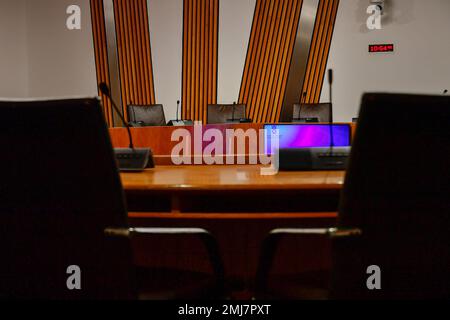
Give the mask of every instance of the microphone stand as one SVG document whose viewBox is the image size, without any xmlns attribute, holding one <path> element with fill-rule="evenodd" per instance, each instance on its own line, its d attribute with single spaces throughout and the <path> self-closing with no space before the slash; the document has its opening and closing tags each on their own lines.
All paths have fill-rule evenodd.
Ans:
<svg viewBox="0 0 450 320">
<path fill-rule="evenodd" d="M 232 115 L 231 119 L 227 119 L 227 123 L 228 122 L 234 123 L 237 122 L 235 121 L 240 119 L 236 119 L 235 118 L 236 102 L 233 102 L 232 109 Z"/>
<path fill-rule="evenodd" d="M 235 120 L 235 111 L 236 107 L 234 106 L 236 106 L 236 102 L 233 103 L 232 112 L 232 122 L 236 121 Z"/>
<path fill-rule="evenodd" d="M 233 102 L 232 109 L 232 119 L 227 119 L 227 122 L 238 123 L 251 123 L 252 121 L 251 119 L 246 117 L 245 107 L 244 110 L 244 118 L 237 118 L 237 120 L 235 116 L 236 110 L 236 102 Z"/>
<path fill-rule="evenodd" d="M 329 90 L 330 108 L 330 127 L 329 125 L 330 131 L 330 155 L 333 155 L 333 150 L 335 146 L 334 143 L 334 130 L 333 126 L 334 122 L 333 115 L 333 97 L 332 93 L 333 77 L 333 70 L 329 68 L 328 73 Z"/>
<path fill-rule="evenodd" d="M 109 87 L 106 83 L 101 83 L 99 86 L 100 92 L 104 94 L 111 102 L 112 107 L 118 115 L 125 126 L 127 130 L 129 141 L 129 148 L 114 148 L 115 155 L 118 166 L 121 171 L 143 171 L 147 167 L 154 167 L 153 157 L 150 148 L 135 148 L 133 142 L 132 136 L 129 123 L 125 119 L 119 109 L 117 105 L 111 95 Z"/>
<path fill-rule="evenodd" d="M 181 119 L 180 121 L 181 110 L 180 105 L 181 104 L 179 99 L 177 102 L 176 120 L 170 120 L 167 124 L 167 125 L 172 126 L 181 126 L 185 125 L 188 126 L 193 125 L 193 121 L 191 120 L 185 120 Z"/>
</svg>

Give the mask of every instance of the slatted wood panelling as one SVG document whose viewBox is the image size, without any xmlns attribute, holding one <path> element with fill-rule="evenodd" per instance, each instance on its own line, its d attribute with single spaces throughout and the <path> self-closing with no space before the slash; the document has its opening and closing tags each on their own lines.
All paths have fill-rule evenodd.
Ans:
<svg viewBox="0 0 450 320">
<path fill-rule="evenodd" d="M 303 89 L 302 90 L 301 103 L 319 103 L 322 90 L 326 69 L 334 28 L 339 4 L 339 0 L 320 0 L 318 10 L 308 62 Z"/>
<path fill-rule="evenodd" d="M 90 3 L 93 35 L 95 56 L 97 80 L 97 83 L 105 82 L 109 85 L 110 83 L 108 62 L 107 46 L 106 35 L 103 2 L 103 0 L 91 0 Z M 105 117 L 108 125 L 112 124 L 112 112 L 110 101 L 99 92 L 102 99 Z"/>
<path fill-rule="evenodd" d="M 218 30 L 219 8 L 219 0 L 184 0 L 183 19 L 183 55 L 182 96 L 183 110 L 182 114 L 184 119 L 200 120 L 206 123 L 207 107 L 208 104 L 215 104 L 217 100 L 217 70 L 218 48 Z"/>
<path fill-rule="evenodd" d="M 248 49 L 240 91 L 239 102 L 247 105 L 248 117 L 257 123 L 266 122 L 274 122 L 279 119 L 288 76 L 302 4 L 302 0 L 257 0 L 255 10 Z"/>
<path fill-rule="evenodd" d="M 148 19 L 147 0 L 114 0 L 114 7 L 118 51 L 119 65 L 122 93 L 122 102 L 124 109 L 124 115 L 127 116 L 126 106 L 130 104 L 146 105 L 155 103 L 155 97 L 151 51 Z"/>
</svg>

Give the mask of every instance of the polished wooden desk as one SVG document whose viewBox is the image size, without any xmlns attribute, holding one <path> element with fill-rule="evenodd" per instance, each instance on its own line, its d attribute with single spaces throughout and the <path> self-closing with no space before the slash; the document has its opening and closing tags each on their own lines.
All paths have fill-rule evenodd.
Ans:
<svg viewBox="0 0 450 320">
<path fill-rule="evenodd" d="M 248 288 L 255 274 L 261 242 L 270 230 L 281 227 L 333 227 L 336 223 L 339 194 L 344 180 L 344 172 L 281 172 L 273 176 L 260 176 L 260 166 L 159 166 L 141 173 L 122 173 L 121 178 L 128 202 L 130 224 L 134 226 L 169 227 L 200 227 L 208 229 L 217 237 L 224 259 L 227 275 L 241 280 Z M 136 253 L 136 263 L 142 265 L 159 263 L 164 264 L 176 263 L 195 270 L 209 270 L 209 265 L 191 243 L 187 242 L 170 249 L 167 243 L 157 248 L 143 238 L 133 240 Z M 294 242 L 289 244 L 287 250 L 281 250 L 278 267 L 275 265 L 275 272 L 291 272 L 328 267 L 330 263 L 330 245 L 325 241 L 306 239 L 300 243 Z M 168 257 L 167 252 L 175 252 L 178 250 L 188 254 L 184 258 L 177 254 Z M 163 257 L 168 261 L 162 262 Z"/>
<path fill-rule="evenodd" d="M 313 208 L 307 208 L 304 200 L 293 205 L 292 196 L 322 197 L 323 198 L 328 196 L 337 197 L 342 186 L 344 178 L 344 172 L 280 172 L 275 175 L 261 175 L 261 165 L 225 165 L 223 166 L 159 166 L 141 173 L 121 173 L 123 186 L 128 196 L 134 200 L 129 204 L 131 210 L 145 212 L 145 215 L 155 217 L 167 217 L 169 212 L 173 214 L 182 213 L 191 214 L 235 213 L 239 215 L 247 213 L 244 209 L 252 205 L 251 212 L 279 214 L 285 212 L 289 218 L 294 213 L 300 213 L 326 210 L 326 206 L 316 203 Z M 226 201 L 231 201 L 237 197 L 244 201 L 238 206 L 228 207 Z M 267 195 L 265 200 L 276 201 L 275 205 L 268 205 L 262 208 L 260 202 L 267 202 L 260 198 L 263 194 Z M 140 213 L 132 213 L 132 217 L 139 217 Z M 158 205 L 161 211 L 155 210 Z M 200 203 L 194 203 L 200 198 Z M 329 208 L 335 210 L 334 206 Z"/>
<path fill-rule="evenodd" d="M 128 191 L 175 191 L 182 192 L 188 190 L 202 191 L 203 190 L 258 190 L 308 190 L 312 191 L 319 190 L 341 190 L 344 178 L 344 171 L 319 171 L 297 172 L 280 172 L 275 175 L 269 175 L 265 176 L 260 174 L 261 170 L 265 166 L 255 165 L 224 165 L 222 166 L 159 166 L 154 169 L 149 169 L 141 173 L 121 173 L 122 181 L 124 189 Z"/>
</svg>

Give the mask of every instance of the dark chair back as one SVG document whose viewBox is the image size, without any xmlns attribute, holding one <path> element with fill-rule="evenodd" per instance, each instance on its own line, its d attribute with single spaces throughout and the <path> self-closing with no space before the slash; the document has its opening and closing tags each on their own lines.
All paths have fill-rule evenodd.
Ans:
<svg viewBox="0 0 450 320">
<path fill-rule="evenodd" d="M 294 104 L 293 109 L 293 122 L 300 121 L 300 119 L 317 118 L 319 122 L 327 123 L 332 122 L 332 108 L 331 103 L 319 103 L 315 104 Z"/>
<path fill-rule="evenodd" d="M 119 175 L 117 170 L 112 148 L 98 99 L 78 99 L 76 100 L 21 102 L 0 102 L 0 112 L 4 120 L 0 128 L 0 148 L 2 152 L 0 164 L 0 253 L 2 257 L 0 265 L 0 298 L 81 299 L 132 298 L 129 274 L 131 259 L 128 239 L 108 238 L 103 234 L 106 227 L 127 227 L 126 209 Z M 67 283 L 76 284 L 69 266 L 78 266 L 81 271 L 81 290 L 68 290 Z"/>
<path fill-rule="evenodd" d="M 224 104 L 215 104 L 211 105 L 208 105 L 207 110 L 207 124 L 219 124 L 232 122 L 231 119 L 235 119 L 237 120 L 246 118 L 246 106 L 243 104 L 226 105 Z"/>
<path fill-rule="evenodd" d="M 368 298 L 403 298 L 450 297 L 450 97 L 388 94 L 366 94 L 363 98 L 357 129 L 339 211 L 340 227 L 354 227 L 362 230 L 361 239 L 336 241 L 333 291 L 333 296 L 339 298 L 351 297 Z M 366 284 L 368 277 L 367 268 L 373 264 L 381 268 L 381 290 L 368 290 Z"/>
<path fill-rule="evenodd" d="M 132 126 L 166 126 L 166 120 L 163 105 L 159 104 L 153 105 L 129 105 L 128 108 L 129 121 Z"/>
</svg>

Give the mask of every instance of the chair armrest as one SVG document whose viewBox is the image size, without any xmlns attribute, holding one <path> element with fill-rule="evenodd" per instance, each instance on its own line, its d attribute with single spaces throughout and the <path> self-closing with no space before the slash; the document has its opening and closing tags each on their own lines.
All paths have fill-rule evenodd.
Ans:
<svg viewBox="0 0 450 320">
<path fill-rule="evenodd" d="M 212 266 L 214 274 L 219 284 L 223 286 L 225 277 L 224 265 L 220 253 L 219 246 L 215 238 L 211 233 L 204 229 L 198 228 L 106 228 L 104 231 L 107 236 L 118 237 L 125 237 L 130 238 L 135 235 L 146 235 L 150 236 L 161 235 L 171 235 L 179 237 L 184 237 L 189 235 L 193 235 L 198 237 L 206 248 L 210 262 Z"/>
<path fill-rule="evenodd" d="M 311 236 L 326 237 L 332 240 L 337 239 L 350 238 L 359 237 L 362 233 L 361 229 L 341 228 L 304 229 L 276 229 L 272 230 L 263 242 L 256 276 L 256 291 L 259 292 L 266 290 L 268 277 L 273 264 L 276 251 L 280 240 L 285 236 L 300 236 L 298 237 Z"/>
<path fill-rule="evenodd" d="M 310 235 L 325 236 L 329 236 L 331 239 L 336 238 L 343 238 L 356 237 L 362 235 L 362 230 L 355 228 L 320 228 L 312 229 L 287 228 L 283 229 L 275 229 L 270 232 L 268 238 L 280 236 L 293 235 Z"/>
</svg>

